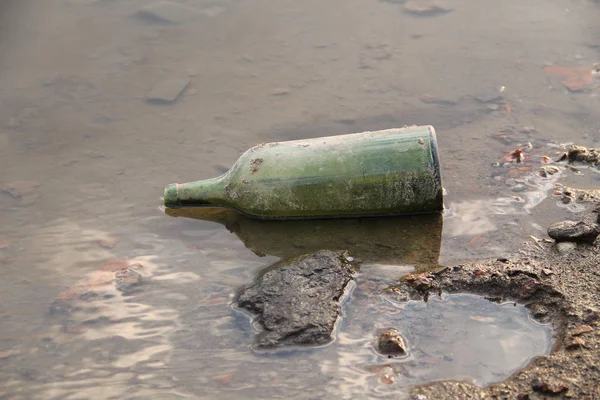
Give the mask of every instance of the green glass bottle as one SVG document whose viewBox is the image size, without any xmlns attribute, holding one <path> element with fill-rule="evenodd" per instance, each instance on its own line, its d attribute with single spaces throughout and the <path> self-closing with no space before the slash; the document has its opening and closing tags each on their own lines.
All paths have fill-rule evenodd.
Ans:
<svg viewBox="0 0 600 400">
<path fill-rule="evenodd" d="M 443 209 L 443 196 L 435 130 L 432 126 L 414 126 L 402 128 L 300 140 L 260 144 L 243 153 L 229 171 L 219 177 L 189 183 L 168 185 L 164 192 L 164 205 L 169 208 L 188 207 L 225 207 L 249 216 L 264 219 L 320 218 L 429 213 L 440 213 Z"/>
</svg>

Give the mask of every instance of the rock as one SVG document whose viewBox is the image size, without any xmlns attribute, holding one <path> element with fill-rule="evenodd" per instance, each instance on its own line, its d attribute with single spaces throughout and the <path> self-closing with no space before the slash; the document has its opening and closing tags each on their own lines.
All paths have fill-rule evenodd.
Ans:
<svg viewBox="0 0 600 400">
<path fill-rule="evenodd" d="M 455 99 L 439 97 L 426 93 L 426 94 L 421 95 L 419 98 L 422 102 L 426 104 L 447 105 L 449 106 L 458 104 L 458 100 Z"/>
<path fill-rule="evenodd" d="M 98 240 L 98 244 L 102 247 L 107 249 L 111 249 L 115 247 L 119 241 L 119 239 L 117 238 L 108 236 L 103 239 Z"/>
<path fill-rule="evenodd" d="M 443 5 L 436 0 L 408 0 L 404 5 L 403 10 L 410 14 L 421 16 L 434 16 L 444 14 L 452 11 L 452 8 Z"/>
<path fill-rule="evenodd" d="M 579 325 L 570 332 L 570 333 L 572 336 L 576 336 L 583 335 L 583 334 L 593 332 L 594 330 L 591 326 L 587 325 Z"/>
<path fill-rule="evenodd" d="M 164 81 L 159 83 L 151 89 L 147 96 L 148 102 L 159 104 L 169 104 L 175 102 L 190 83 L 190 79 L 186 77 L 187 78 L 176 78 Z"/>
<path fill-rule="evenodd" d="M 573 242 L 560 242 L 556 244 L 556 249 L 558 253 L 564 256 L 570 254 L 575 251 L 577 250 L 577 244 Z"/>
<path fill-rule="evenodd" d="M 420 274 L 410 274 L 404 277 L 405 282 L 418 290 L 428 290 L 435 286 L 434 276 L 428 273 L 422 273 Z"/>
<path fill-rule="evenodd" d="M 150 23 L 175 24 L 180 24 L 193 18 L 198 14 L 195 10 L 180 4 L 169 1 L 159 1 L 157 2 L 146 6 L 137 11 L 136 15 L 143 20 Z"/>
<path fill-rule="evenodd" d="M 393 328 L 389 328 L 380 333 L 379 335 L 377 347 L 378 352 L 385 355 L 397 356 L 401 356 L 407 354 L 407 347 L 403 338 L 400 334 L 397 329 Z"/>
<path fill-rule="evenodd" d="M 175 102 L 187 87 L 190 83 L 190 79 L 186 77 L 176 78 L 157 83 L 148 93 L 147 98 L 149 102 L 159 104 L 167 104 Z"/>
<path fill-rule="evenodd" d="M 294 345 L 322 345 L 331 341 L 334 327 L 339 314 L 339 304 L 347 285 L 353 278 L 353 273 L 342 252 L 322 251 L 278 263 L 266 270 L 256 281 L 254 285 L 241 291 L 237 301 L 239 307 L 257 315 L 256 323 L 263 329 L 257 336 L 257 347 L 267 348 Z"/>
<path fill-rule="evenodd" d="M 35 193 L 37 188 L 41 185 L 40 182 L 34 181 L 14 181 L 5 186 L 2 190 L 10 195 L 15 198 L 22 198 L 31 195 Z"/>
<path fill-rule="evenodd" d="M 544 177 L 548 177 L 549 175 L 553 175 L 559 172 L 560 170 L 558 167 L 554 166 L 542 166 L 540 169 L 540 176 Z"/>
<path fill-rule="evenodd" d="M 502 99 L 503 98 L 501 92 L 495 89 L 491 90 L 490 90 L 479 93 L 474 95 L 474 98 L 478 101 L 482 103 L 490 103 L 498 101 Z"/>
<path fill-rule="evenodd" d="M 129 294 L 132 290 L 142 282 L 142 278 L 141 274 L 134 270 L 130 268 L 123 271 L 119 271 L 115 273 L 115 285 L 118 290 L 125 294 Z"/>
<path fill-rule="evenodd" d="M 232 373 L 227 373 L 229 374 L 220 375 L 215 377 L 215 380 L 221 385 L 229 385 L 231 382 L 234 376 L 234 374 Z"/>
<path fill-rule="evenodd" d="M 529 309 L 534 319 L 539 320 L 537 321 L 545 320 L 549 313 L 549 310 L 543 304 L 539 303 L 531 303 L 525 306 L 525 307 Z"/>
<path fill-rule="evenodd" d="M 40 197 L 40 195 L 37 190 L 41 183 L 34 181 L 15 181 L 2 188 L 2 191 L 7 193 L 18 200 L 20 206 L 27 206 L 35 203 Z"/>
<path fill-rule="evenodd" d="M 570 337 L 572 338 L 568 338 L 565 342 L 565 349 L 568 350 L 574 350 L 579 349 L 583 347 L 585 347 L 585 342 L 582 338 L 578 337 Z"/>
<path fill-rule="evenodd" d="M 537 392 L 548 395 L 557 395 L 568 391 L 568 387 L 563 383 L 547 381 L 537 378 L 532 381 L 532 389 Z"/>
<path fill-rule="evenodd" d="M 586 161 L 588 152 L 586 147 L 573 145 L 568 149 L 567 157 L 570 163 L 571 162 L 576 162 L 574 161 L 582 162 Z"/>
<path fill-rule="evenodd" d="M 10 143 L 9 137 L 8 135 L 2 132 L 0 132 L 0 151 L 7 149 L 9 146 L 9 141 Z"/>
<path fill-rule="evenodd" d="M 596 224 L 589 224 L 584 221 L 562 221 L 554 223 L 549 226 L 547 231 L 549 236 L 558 242 L 562 242 L 566 241 L 570 242 L 593 243 L 596 238 L 600 233 L 600 227 Z"/>
</svg>

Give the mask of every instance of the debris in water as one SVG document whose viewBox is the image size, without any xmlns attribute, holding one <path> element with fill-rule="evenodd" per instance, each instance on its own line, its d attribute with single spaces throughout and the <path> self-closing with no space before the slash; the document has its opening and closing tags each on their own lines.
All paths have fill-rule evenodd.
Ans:
<svg viewBox="0 0 600 400">
<path fill-rule="evenodd" d="M 169 1 L 158 1 L 158 2 L 145 6 L 137 11 L 136 15 L 143 20 L 150 23 L 175 24 L 182 23 L 195 17 L 197 12 L 193 9 L 183 5 Z"/>
<path fill-rule="evenodd" d="M 277 88 L 270 91 L 269 94 L 273 96 L 282 96 L 290 94 L 291 91 L 289 89 L 285 88 Z"/>
<path fill-rule="evenodd" d="M 576 92 L 583 91 L 586 86 L 592 82 L 592 70 L 588 67 L 566 67 L 554 65 L 552 66 L 547 66 L 545 70 L 547 74 L 563 78 L 562 84 L 571 92 Z"/>
<path fill-rule="evenodd" d="M 16 181 L 12 182 L 5 186 L 2 190 L 10 195 L 15 198 L 22 198 L 35 193 L 37 188 L 42 184 L 36 181 L 28 181 L 22 180 L 24 181 Z"/>
<path fill-rule="evenodd" d="M 474 95 L 473 97 L 478 101 L 482 103 L 491 103 L 496 102 L 500 100 L 502 100 L 503 96 L 502 95 L 502 91 L 501 91 L 497 89 L 491 89 Z"/>
<path fill-rule="evenodd" d="M 190 83 L 190 79 L 186 77 L 184 78 L 176 78 L 164 81 L 159 83 L 151 89 L 147 96 L 147 100 L 151 103 L 160 104 L 169 104 L 175 102 Z"/>
<path fill-rule="evenodd" d="M 473 253 L 477 252 L 480 248 L 489 242 L 489 239 L 484 237 L 478 236 L 480 237 L 476 237 L 469 241 L 467 245 L 467 249 L 471 252 Z"/>
<path fill-rule="evenodd" d="M 408 0 L 404 5 L 403 10 L 408 13 L 419 16 L 435 16 L 445 14 L 451 12 L 453 8 L 443 5 L 439 1 L 435 0 Z"/>
<path fill-rule="evenodd" d="M 229 385 L 231 382 L 234 376 L 234 374 L 233 373 L 230 373 L 226 374 L 215 377 L 215 380 L 221 385 Z"/>
<path fill-rule="evenodd" d="M 393 375 L 389 374 L 384 374 L 380 376 L 380 381 L 385 384 L 392 384 L 395 382 L 395 378 Z"/>
<path fill-rule="evenodd" d="M 114 237 L 106 237 L 106 238 L 99 240 L 98 243 L 101 247 L 105 248 L 110 249 L 114 248 L 119 241 L 119 239 Z"/>
</svg>

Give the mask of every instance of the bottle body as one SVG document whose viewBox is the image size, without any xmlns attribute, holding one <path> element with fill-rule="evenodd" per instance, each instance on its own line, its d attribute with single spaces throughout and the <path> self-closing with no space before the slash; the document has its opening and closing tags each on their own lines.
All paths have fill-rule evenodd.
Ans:
<svg viewBox="0 0 600 400">
<path fill-rule="evenodd" d="M 230 170 L 219 177 L 190 183 L 169 185 L 165 190 L 165 206 L 170 208 L 194 206 L 226 207 L 250 216 L 267 219 L 343 217 L 353 217 L 369 215 L 391 215 L 440 212 L 443 208 L 443 197 L 435 132 L 432 126 L 421 126 L 310 139 L 262 144 L 254 147 L 242 154 Z"/>
</svg>

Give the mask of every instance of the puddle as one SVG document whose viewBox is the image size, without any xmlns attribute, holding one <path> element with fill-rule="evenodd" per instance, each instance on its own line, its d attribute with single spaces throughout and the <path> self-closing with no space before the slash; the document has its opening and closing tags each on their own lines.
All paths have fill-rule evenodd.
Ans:
<svg viewBox="0 0 600 400">
<path fill-rule="evenodd" d="M 442 379 L 464 380 L 482 386 L 503 380 L 519 369 L 525 367 L 534 357 L 550 353 L 552 343 L 552 328 L 548 325 L 542 325 L 532 320 L 527 309 L 523 306 L 512 303 L 497 304 L 478 296 L 465 294 L 452 294 L 439 297 L 432 296 L 428 302 L 414 301 L 400 303 L 374 298 L 373 283 L 368 281 L 360 284 L 353 294 L 353 299 L 346 306 L 346 318 L 342 324 L 338 338 L 339 359 L 334 362 L 325 362 L 324 371 L 339 369 L 346 371 L 344 381 L 339 383 L 341 392 L 346 394 L 346 398 L 355 398 L 350 393 L 363 393 L 365 397 L 394 396 L 407 391 L 411 386 Z M 375 347 L 377 331 L 386 328 L 397 328 L 407 342 L 408 354 L 403 357 L 389 358 L 376 352 Z"/>
</svg>

